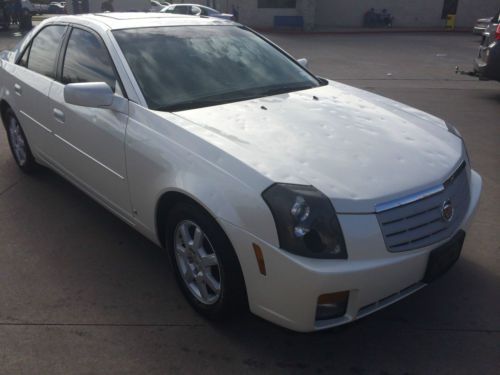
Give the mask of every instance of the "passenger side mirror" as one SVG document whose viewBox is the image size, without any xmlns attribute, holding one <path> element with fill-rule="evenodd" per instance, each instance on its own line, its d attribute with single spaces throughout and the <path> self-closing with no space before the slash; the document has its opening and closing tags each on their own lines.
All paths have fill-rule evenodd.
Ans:
<svg viewBox="0 0 500 375">
<path fill-rule="evenodd" d="M 307 68 L 308 64 L 308 60 L 305 58 L 301 58 L 297 60 L 298 63 L 305 68 Z"/>
<path fill-rule="evenodd" d="M 93 82 L 91 83 L 74 83 L 66 85 L 64 89 L 64 98 L 67 103 L 85 107 L 100 108 L 107 107 L 111 107 L 113 103 L 114 94 L 111 88 L 107 83 L 101 82 Z"/>
</svg>

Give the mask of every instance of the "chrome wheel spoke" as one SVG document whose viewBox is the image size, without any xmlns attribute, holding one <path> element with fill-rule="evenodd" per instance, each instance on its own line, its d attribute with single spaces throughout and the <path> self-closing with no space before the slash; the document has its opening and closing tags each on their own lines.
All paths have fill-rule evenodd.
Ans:
<svg viewBox="0 0 500 375">
<path fill-rule="evenodd" d="M 214 254 L 206 254 L 208 255 L 201 256 L 201 265 L 205 268 L 207 268 L 218 265 L 218 261 L 216 255 Z"/>
<path fill-rule="evenodd" d="M 195 252 L 196 251 L 201 247 L 203 238 L 203 233 L 198 226 L 195 229 L 194 236 L 192 244 L 192 248 Z"/>
<path fill-rule="evenodd" d="M 186 247 L 190 245 L 191 239 L 187 226 L 184 224 L 182 225 L 181 225 L 179 229 L 183 242 Z"/>
<path fill-rule="evenodd" d="M 208 300 L 209 298 L 209 296 L 205 279 L 204 275 L 201 273 L 197 273 L 199 274 L 195 275 L 195 282 L 201 295 L 201 296 L 204 300 Z"/>
</svg>

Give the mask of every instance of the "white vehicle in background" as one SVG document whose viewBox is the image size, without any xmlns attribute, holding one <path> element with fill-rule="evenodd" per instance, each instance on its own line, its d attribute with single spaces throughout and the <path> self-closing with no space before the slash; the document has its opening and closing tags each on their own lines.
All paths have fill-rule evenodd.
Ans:
<svg viewBox="0 0 500 375">
<path fill-rule="evenodd" d="M 171 4 L 169 3 L 162 2 L 155 0 L 151 0 L 150 12 L 159 12 L 165 8 Z"/>
<path fill-rule="evenodd" d="M 112 4 L 114 12 L 128 12 L 132 11 L 137 12 L 146 12 L 150 10 L 151 6 L 151 0 L 114 0 Z M 102 12 L 102 3 L 107 0 L 88 0 L 88 11 L 84 13 L 98 13 Z M 74 1 L 71 0 L 66 3 L 66 10 L 68 14 L 75 14 Z"/>
<path fill-rule="evenodd" d="M 0 55 L 0 111 L 13 157 L 20 169 L 28 174 L 40 163 L 56 171 L 141 233 L 168 251 L 180 287 L 189 303 L 199 312 L 210 318 L 222 318 L 248 305 L 253 314 L 296 331 L 314 331 L 344 324 L 365 316 L 410 295 L 446 272 L 459 258 L 466 233 L 478 203 L 482 186 L 481 177 L 472 169 L 465 144 L 458 130 L 439 118 L 386 98 L 311 74 L 304 59 L 298 61 L 260 35 L 242 25 L 212 18 L 146 13 L 109 13 L 92 15 L 54 17 L 44 21 L 13 50 Z"/>
<path fill-rule="evenodd" d="M 211 17 L 223 19 L 228 20 L 234 20 L 234 15 L 232 14 L 222 13 L 212 8 L 203 5 L 195 4 L 186 4 L 173 4 L 165 8 L 160 12 L 164 13 L 168 13 L 190 15 L 198 15 Z"/>
</svg>

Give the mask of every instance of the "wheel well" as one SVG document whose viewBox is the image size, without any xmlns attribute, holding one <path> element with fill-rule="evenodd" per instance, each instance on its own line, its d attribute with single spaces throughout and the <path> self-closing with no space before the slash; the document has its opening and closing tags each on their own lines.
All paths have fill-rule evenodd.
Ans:
<svg viewBox="0 0 500 375">
<path fill-rule="evenodd" d="M 182 193 L 174 191 L 163 193 L 159 201 L 156 208 L 156 231 L 158 239 L 162 246 L 162 247 L 166 247 L 165 238 L 166 224 L 169 213 L 173 206 L 181 202 L 190 203 L 195 205 L 204 211 L 210 214 L 207 210 L 192 198 Z"/>
</svg>

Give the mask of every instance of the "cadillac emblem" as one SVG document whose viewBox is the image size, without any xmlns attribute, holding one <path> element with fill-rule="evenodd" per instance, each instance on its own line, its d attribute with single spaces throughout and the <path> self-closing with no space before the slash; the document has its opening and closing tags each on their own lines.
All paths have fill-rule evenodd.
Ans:
<svg viewBox="0 0 500 375">
<path fill-rule="evenodd" d="M 450 200 L 448 200 L 444 202 L 441 209 L 441 215 L 443 220 L 447 222 L 449 222 L 452 220 L 454 213 L 454 208 Z"/>
</svg>

